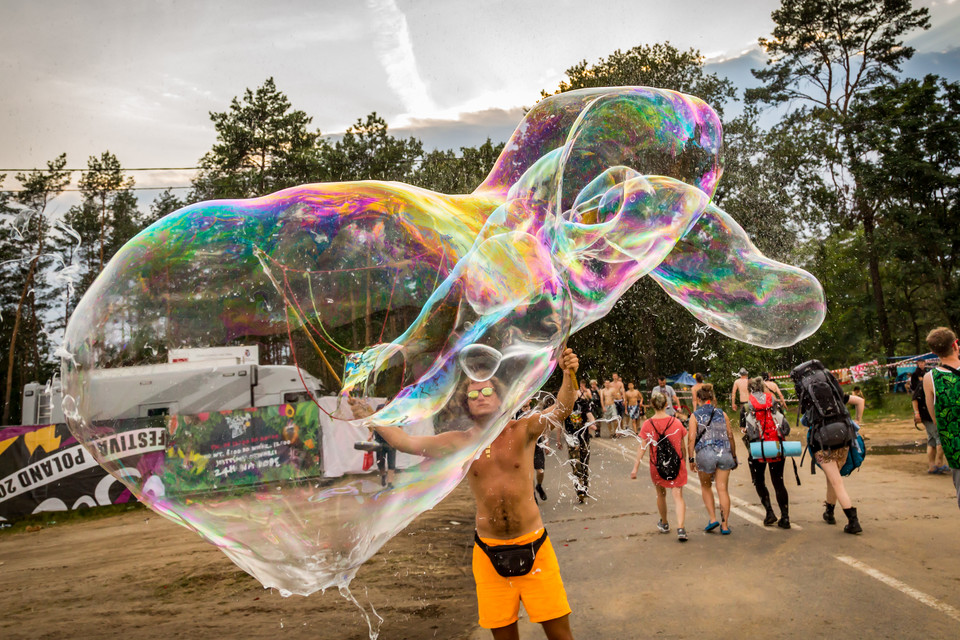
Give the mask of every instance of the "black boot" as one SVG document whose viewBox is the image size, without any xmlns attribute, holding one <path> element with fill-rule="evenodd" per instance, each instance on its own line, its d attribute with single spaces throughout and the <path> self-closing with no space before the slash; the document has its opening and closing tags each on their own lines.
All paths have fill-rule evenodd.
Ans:
<svg viewBox="0 0 960 640">
<path fill-rule="evenodd" d="M 862 532 L 862 529 L 859 522 L 856 508 L 852 507 L 848 509 L 843 509 L 848 521 L 844 528 L 844 532 L 851 534 L 856 534 Z"/>
<path fill-rule="evenodd" d="M 777 523 L 777 517 L 774 511 L 773 511 L 771 502 L 769 497 L 761 500 L 761 502 L 766 511 L 766 516 L 763 522 L 763 526 L 772 526 Z"/>
<path fill-rule="evenodd" d="M 836 521 L 834 513 L 836 504 L 824 503 L 825 509 L 822 517 L 825 522 L 832 525 L 836 525 Z"/>
<path fill-rule="evenodd" d="M 780 505 L 781 512 L 781 516 L 777 524 L 779 528 L 786 529 L 790 529 L 791 527 L 789 519 L 789 509 L 788 505 Z"/>
</svg>

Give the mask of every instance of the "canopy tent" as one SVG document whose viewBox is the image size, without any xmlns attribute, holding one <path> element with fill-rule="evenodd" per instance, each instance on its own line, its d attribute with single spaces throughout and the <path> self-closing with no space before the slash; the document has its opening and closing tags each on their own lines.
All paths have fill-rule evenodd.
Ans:
<svg viewBox="0 0 960 640">
<path fill-rule="evenodd" d="M 897 376 L 912 373 L 917 367 L 916 361 L 924 359 L 929 367 L 939 361 L 939 358 L 931 352 L 923 355 L 887 358 L 895 362 L 901 360 L 910 359 L 912 361 L 905 365 L 897 366 L 896 371 Z"/>
<path fill-rule="evenodd" d="M 681 372 L 683 373 L 673 375 L 667 378 L 668 383 L 672 384 L 688 386 L 693 386 L 696 382 L 692 375 L 685 371 Z"/>
</svg>

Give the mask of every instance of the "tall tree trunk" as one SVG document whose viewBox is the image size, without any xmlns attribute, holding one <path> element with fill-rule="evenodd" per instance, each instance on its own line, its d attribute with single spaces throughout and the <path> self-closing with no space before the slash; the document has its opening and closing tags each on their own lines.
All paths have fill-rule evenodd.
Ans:
<svg viewBox="0 0 960 640">
<path fill-rule="evenodd" d="M 23 307 L 29 291 L 36 265 L 39 260 L 39 255 L 30 261 L 30 265 L 23 289 L 19 300 L 12 332 L 9 350 L 4 404 L 4 408 L 2 416 L 2 424 L 5 425 L 9 424 L 16 344 L 22 316 Z"/>
<path fill-rule="evenodd" d="M 860 204 L 861 216 L 868 257 L 868 270 L 871 282 L 872 294 L 876 311 L 878 327 L 883 348 L 887 357 L 895 356 L 894 345 L 890 330 L 885 304 L 875 238 L 875 221 L 873 212 L 867 209 L 866 205 Z"/>
<path fill-rule="evenodd" d="M 105 197 L 101 197 L 101 204 L 100 226 L 99 245 L 99 271 L 102 272 L 104 264 L 104 239 L 105 235 L 106 213 Z"/>
</svg>

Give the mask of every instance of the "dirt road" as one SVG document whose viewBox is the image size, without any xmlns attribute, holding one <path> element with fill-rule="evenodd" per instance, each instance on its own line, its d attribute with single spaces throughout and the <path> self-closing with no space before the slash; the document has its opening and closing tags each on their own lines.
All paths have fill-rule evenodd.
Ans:
<svg viewBox="0 0 960 640">
<path fill-rule="evenodd" d="M 689 542 L 678 543 L 675 533 L 677 523 L 672 500 L 668 499 L 671 533 L 658 534 L 655 494 L 645 459 L 638 480 L 628 480 L 637 447 L 633 441 L 604 439 L 592 442 L 591 491 L 598 499 L 579 507 L 557 458 L 547 459 L 551 501 L 542 510 L 557 552 L 574 613 L 571 620 L 577 638 L 818 638 L 822 637 L 951 638 L 960 636 L 960 511 L 949 475 L 927 476 L 924 454 L 869 455 L 863 468 L 847 479 L 847 487 L 859 509 L 864 533 L 856 537 L 842 533 L 843 515 L 838 511 L 838 526 L 828 526 L 821 518 L 825 481 L 821 472 L 811 477 L 808 463 L 800 471 L 801 486 L 797 488 L 790 463 L 787 467 L 793 529 L 762 527 L 763 512 L 744 466 L 731 474 L 731 493 L 734 497 L 730 536 L 703 533 L 707 519 L 698 484 L 693 480 L 685 491 Z M 892 422 L 864 427 L 867 440 L 882 451 L 909 450 L 920 436 L 910 422 Z M 543 638 L 539 626 L 521 620 L 521 638 Z M 491 637 L 479 629 L 472 637 L 477 640 Z"/>
<path fill-rule="evenodd" d="M 759 507 L 745 467 L 733 473 L 732 491 L 735 498 L 731 537 L 701 533 L 706 518 L 699 492 L 692 483 L 686 492 L 690 541 L 679 545 L 674 534 L 657 534 L 654 492 L 645 470 L 635 482 L 627 478 L 636 448 L 626 440 L 594 441 L 591 489 L 597 500 L 578 506 L 561 456 L 548 456 L 548 501 L 542 509 L 557 550 L 574 613 L 572 623 L 578 638 L 809 637 L 949 638 L 960 630 L 960 515 L 948 476 L 926 476 L 922 454 L 874 455 L 847 483 L 861 513 L 865 534 L 851 537 L 820 521 L 824 476 L 801 469 L 801 488 L 789 481 L 794 530 L 761 527 Z M 111 518 L 0 536 L 0 637 L 7 639 L 82 637 L 367 639 L 366 624 L 356 608 L 335 592 L 286 599 L 262 587 L 199 537 L 146 511 Z M 371 603 L 384 618 L 381 639 L 490 638 L 489 633 L 476 629 L 476 608 L 469 569 L 473 504 L 463 485 L 437 508 L 420 517 L 360 570 L 352 589 L 364 605 Z M 881 450 L 908 450 L 921 436 L 908 422 L 866 425 L 869 443 Z M 541 630 L 523 619 L 522 638 L 541 638 Z M 671 528 L 677 527 L 671 504 Z"/>
</svg>

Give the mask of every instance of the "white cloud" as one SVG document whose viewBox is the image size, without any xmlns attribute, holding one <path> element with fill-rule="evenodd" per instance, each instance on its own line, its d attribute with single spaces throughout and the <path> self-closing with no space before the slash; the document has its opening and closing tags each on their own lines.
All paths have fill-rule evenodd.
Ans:
<svg viewBox="0 0 960 640">
<path fill-rule="evenodd" d="M 395 0 L 366 0 L 375 25 L 375 46 L 380 61 L 387 75 L 388 86 L 400 99 L 408 114 L 419 114 L 433 112 L 435 105 L 418 70 L 411 37 L 405 16 L 397 6 Z"/>
</svg>

